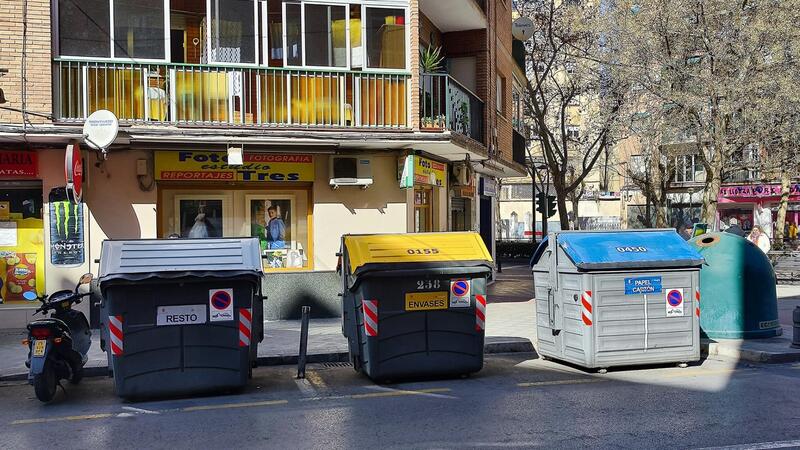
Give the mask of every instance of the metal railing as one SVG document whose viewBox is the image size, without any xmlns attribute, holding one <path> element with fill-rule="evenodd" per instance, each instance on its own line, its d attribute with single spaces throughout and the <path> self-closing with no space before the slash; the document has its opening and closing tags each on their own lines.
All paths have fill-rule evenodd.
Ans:
<svg viewBox="0 0 800 450">
<path fill-rule="evenodd" d="M 304 69 L 260 68 L 163 63 L 152 64 L 58 60 L 54 61 L 55 79 L 54 94 L 56 119 L 65 122 L 81 122 L 94 111 L 104 108 L 114 112 L 121 121 L 132 123 L 152 123 L 237 126 L 243 125 L 260 126 L 408 128 L 408 94 L 409 74 Z"/>
<path fill-rule="evenodd" d="M 741 183 L 758 182 L 762 181 L 761 174 L 759 170 L 751 169 L 740 169 L 729 172 L 724 178 L 723 182 L 730 183 L 734 183 L 738 182 Z"/>
<path fill-rule="evenodd" d="M 426 74 L 421 74 L 420 83 L 420 129 L 425 130 L 441 130 L 445 129 L 465 135 L 479 142 L 484 143 L 483 135 L 484 127 L 483 111 L 484 103 L 479 98 L 450 76 L 446 74 Z"/>
</svg>

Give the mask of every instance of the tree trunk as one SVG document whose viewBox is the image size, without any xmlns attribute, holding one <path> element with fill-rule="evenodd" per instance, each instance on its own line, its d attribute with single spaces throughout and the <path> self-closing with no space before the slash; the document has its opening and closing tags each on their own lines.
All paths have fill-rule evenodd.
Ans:
<svg viewBox="0 0 800 450">
<path fill-rule="evenodd" d="M 784 228 L 791 187 L 791 176 L 788 170 L 782 167 L 781 174 L 781 198 L 779 208 L 777 214 L 777 220 L 775 226 L 775 237 L 773 245 L 777 249 L 781 249 L 783 246 L 785 236 L 784 235 Z"/>
<path fill-rule="evenodd" d="M 716 221 L 719 191 L 721 186 L 720 171 L 718 168 L 712 167 L 712 170 L 707 172 L 707 176 L 703 198 L 702 219 L 704 223 L 708 224 L 709 230 L 717 230 Z"/>
<path fill-rule="evenodd" d="M 557 213 L 558 211 L 560 224 L 562 230 L 569 230 L 569 221 L 568 217 L 566 201 L 566 197 L 563 192 L 563 187 L 555 186 L 556 195 Z"/>
<path fill-rule="evenodd" d="M 577 195 L 573 195 L 572 202 L 571 200 L 572 205 L 573 221 L 573 229 L 576 230 L 580 229 L 579 224 L 578 216 L 579 206 L 579 198 Z"/>
</svg>

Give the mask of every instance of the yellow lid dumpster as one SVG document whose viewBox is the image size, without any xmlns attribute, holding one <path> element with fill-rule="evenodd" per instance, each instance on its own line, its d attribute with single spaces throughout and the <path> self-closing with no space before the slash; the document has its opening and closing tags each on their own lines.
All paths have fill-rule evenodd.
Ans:
<svg viewBox="0 0 800 450">
<path fill-rule="evenodd" d="M 480 236 L 471 232 L 347 235 L 342 237 L 341 272 L 343 287 L 343 333 L 348 338 L 351 360 L 355 368 L 378 380 L 412 377 L 469 374 L 482 369 L 486 304 L 486 281 L 492 270 L 492 259 Z"/>
</svg>

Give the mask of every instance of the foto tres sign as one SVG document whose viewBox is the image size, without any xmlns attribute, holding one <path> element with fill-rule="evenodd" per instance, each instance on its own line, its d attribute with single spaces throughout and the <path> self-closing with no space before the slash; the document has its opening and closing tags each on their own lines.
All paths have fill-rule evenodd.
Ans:
<svg viewBox="0 0 800 450">
<path fill-rule="evenodd" d="M 155 175 L 157 180 L 168 181 L 230 181 L 253 182 L 307 182 L 314 181 L 315 175 L 313 155 L 303 154 L 244 153 L 242 165 L 228 165 L 226 152 L 192 151 L 156 151 L 155 156 Z"/>
<path fill-rule="evenodd" d="M 36 178 L 38 175 L 38 164 L 37 153 L 25 151 L 0 151 L 0 178 Z"/>
</svg>

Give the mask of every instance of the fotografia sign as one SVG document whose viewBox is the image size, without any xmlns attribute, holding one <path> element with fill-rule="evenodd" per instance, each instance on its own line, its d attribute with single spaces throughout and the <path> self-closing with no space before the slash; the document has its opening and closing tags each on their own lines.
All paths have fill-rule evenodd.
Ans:
<svg viewBox="0 0 800 450">
<path fill-rule="evenodd" d="M 315 177 L 314 159 L 312 155 L 302 154 L 246 153 L 242 155 L 242 165 L 234 165 L 228 164 L 228 152 L 200 151 L 155 151 L 155 180 L 172 181 L 233 181 L 256 182 L 313 182 Z"/>
</svg>

